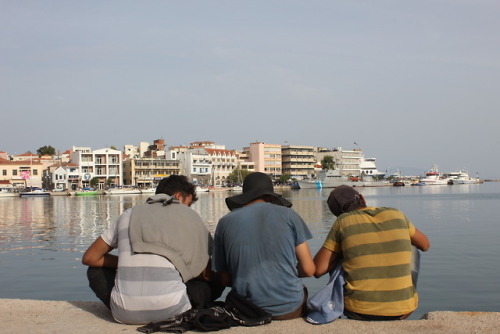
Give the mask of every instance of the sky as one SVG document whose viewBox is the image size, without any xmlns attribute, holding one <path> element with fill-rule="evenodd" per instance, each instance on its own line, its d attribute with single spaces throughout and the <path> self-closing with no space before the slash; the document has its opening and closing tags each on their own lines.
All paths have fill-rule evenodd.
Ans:
<svg viewBox="0 0 500 334">
<path fill-rule="evenodd" d="M 405 1 L 392 0 L 286 1 L 126 1 L 48 1 L 0 0 L 0 151 L 19 154 L 49 145 L 62 152 L 76 145 L 94 149 L 131 144 L 163 138 L 167 145 L 186 145 L 195 141 L 212 141 L 229 149 L 240 149 L 256 141 L 272 144 L 321 146 L 331 148 L 362 149 L 366 157 L 376 157 L 378 170 L 400 170 L 405 174 L 423 173 L 435 163 L 443 173 L 464 169 L 483 178 L 500 178 L 500 112 L 500 2 L 495 0 L 439 0 Z"/>
</svg>

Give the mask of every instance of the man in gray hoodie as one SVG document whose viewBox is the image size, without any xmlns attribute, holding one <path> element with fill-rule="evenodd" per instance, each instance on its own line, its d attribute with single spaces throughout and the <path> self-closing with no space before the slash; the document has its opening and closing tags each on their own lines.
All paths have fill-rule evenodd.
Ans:
<svg viewBox="0 0 500 334">
<path fill-rule="evenodd" d="M 200 216 L 189 207 L 197 200 L 195 187 L 185 176 L 173 175 L 161 180 L 154 196 L 150 197 L 145 204 L 138 205 L 124 212 L 87 250 L 82 259 L 82 263 L 89 266 L 88 273 L 90 287 L 96 294 L 110 309 L 116 321 L 129 324 L 143 324 L 164 320 L 181 313 L 191 308 L 203 308 L 220 295 L 222 289 L 211 284 L 210 258 L 212 242 L 212 238 Z M 109 253 L 116 247 L 118 251 L 118 256 Z"/>
</svg>

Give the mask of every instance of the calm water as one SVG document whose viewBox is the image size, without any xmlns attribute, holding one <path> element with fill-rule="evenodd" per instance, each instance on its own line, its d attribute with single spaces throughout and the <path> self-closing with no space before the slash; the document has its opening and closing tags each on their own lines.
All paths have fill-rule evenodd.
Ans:
<svg viewBox="0 0 500 334">
<path fill-rule="evenodd" d="M 500 207 L 500 183 L 486 183 L 479 185 L 365 188 L 359 189 L 371 206 L 391 206 L 401 209 L 419 229 L 428 235 L 431 241 L 431 251 L 422 254 L 419 282 L 420 306 L 411 318 L 416 319 L 427 312 L 440 310 L 463 311 L 500 311 L 500 288 L 497 281 L 500 276 L 500 229 L 496 209 Z M 142 195 L 125 196 L 22 198 L 0 198 L 0 298 L 42 299 L 47 300 L 97 300 L 87 285 L 85 267 L 80 263 L 83 252 L 119 214 L 134 205 L 144 202 L 147 197 Z M 282 193 L 294 203 L 293 207 L 309 225 L 314 237 L 309 243 L 313 254 L 319 249 L 334 220 L 325 203 L 329 190 L 287 190 Z M 199 212 L 213 233 L 219 218 L 228 212 L 223 199 L 230 193 L 222 192 L 200 193 L 200 200 L 192 207 Z M 326 277 L 319 279 L 310 278 L 303 280 L 313 295 L 326 281 Z"/>
</svg>

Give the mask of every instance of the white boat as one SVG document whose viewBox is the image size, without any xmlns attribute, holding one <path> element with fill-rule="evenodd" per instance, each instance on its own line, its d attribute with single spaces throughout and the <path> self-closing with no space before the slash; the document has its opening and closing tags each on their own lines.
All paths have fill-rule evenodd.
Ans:
<svg viewBox="0 0 500 334">
<path fill-rule="evenodd" d="M 112 195 L 126 195 L 137 194 L 141 194 L 141 190 L 137 188 L 122 186 L 118 187 L 117 187 L 109 189 L 105 191 L 105 194 Z"/>
<path fill-rule="evenodd" d="M 230 191 L 241 192 L 243 191 L 243 188 L 240 186 L 236 186 L 232 187 L 229 189 Z"/>
<path fill-rule="evenodd" d="M 476 184 L 481 183 L 480 179 L 477 177 L 470 177 L 467 171 L 463 170 L 461 170 L 457 172 L 452 172 L 449 174 L 450 178 L 454 185 L 455 184 Z"/>
<path fill-rule="evenodd" d="M 301 189 L 310 189 L 333 188 L 337 187 L 341 185 L 347 185 L 355 187 L 374 187 L 389 186 L 389 182 L 376 180 L 372 176 L 354 177 L 349 177 L 342 175 L 340 170 L 322 170 L 317 173 L 317 177 L 313 179 L 306 179 L 296 181 Z"/>
<path fill-rule="evenodd" d="M 156 192 L 156 187 L 148 187 L 150 188 L 140 189 L 140 190 L 142 194 L 155 194 Z"/>
<path fill-rule="evenodd" d="M 26 190 L 19 193 L 20 197 L 39 197 L 50 196 L 50 192 L 44 190 L 40 188 L 30 187 L 32 188 L 27 188 Z"/>
<path fill-rule="evenodd" d="M 196 193 L 207 192 L 209 192 L 209 188 L 207 187 L 196 186 Z"/>
<path fill-rule="evenodd" d="M 14 192 L 10 190 L 5 189 L 1 189 L 3 190 L 0 190 L 0 198 L 7 197 L 18 197 L 20 196 L 19 193 Z"/>
</svg>

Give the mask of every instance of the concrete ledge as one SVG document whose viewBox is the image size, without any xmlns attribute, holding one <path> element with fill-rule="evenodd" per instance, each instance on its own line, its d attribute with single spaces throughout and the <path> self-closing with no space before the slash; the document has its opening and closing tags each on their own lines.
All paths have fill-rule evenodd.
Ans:
<svg viewBox="0 0 500 334">
<path fill-rule="evenodd" d="M 99 302 L 22 300 L 16 299 L 0 299 L 0 333 L 75 333 L 96 333 L 115 334 L 138 333 L 135 329 L 139 326 L 118 324 L 113 320 L 109 311 Z M 412 320 L 385 322 L 368 322 L 340 319 L 330 324 L 314 326 L 307 323 L 301 319 L 286 321 L 275 321 L 268 325 L 250 328 L 242 327 L 237 327 L 221 331 L 222 334 L 247 333 L 257 334 L 262 333 L 340 333 L 344 334 L 355 333 L 427 333 L 497 333 L 500 329 L 500 312 L 456 312 L 440 311 L 425 314 L 421 320 Z"/>
</svg>

